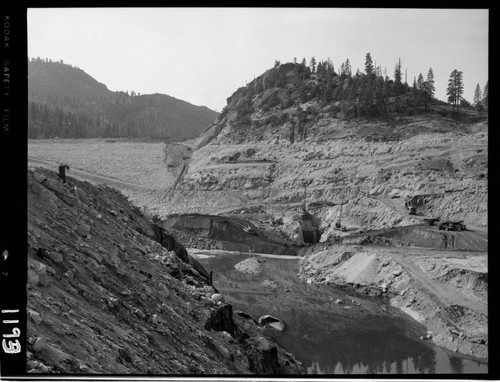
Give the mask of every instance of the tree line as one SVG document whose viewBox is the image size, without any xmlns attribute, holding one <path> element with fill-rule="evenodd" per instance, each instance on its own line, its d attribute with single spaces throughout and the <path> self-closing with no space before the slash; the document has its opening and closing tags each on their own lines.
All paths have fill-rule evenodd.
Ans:
<svg viewBox="0 0 500 382">
<path fill-rule="evenodd" d="M 374 116 L 386 114 L 392 112 L 408 111 L 414 113 L 424 110 L 428 110 L 430 104 L 439 102 L 435 97 L 435 81 L 432 66 L 427 72 L 426 78 L 420 73 L 418 77 L 414 77 L 412 86 L 408 85 L 406 69 L 403 74 L 401 58 L 395 64 L 392 78 L 388 75 L 387 70 L 373 60 L 370 51 L 365 56 L 365 64 L 364 71 L 357 69 L 354 75 L 349 58 L 342 62 L 336 71 L 330 58 L 321 62 L 312 57 L 308 64 L 304 57 L 300 63 L 297 58 L 293 58 L 293 64 L 301 67 L 298 86 L 300 95 L 300 102 L 306 102 L 314 97 L 323 104 L 332 103 L 339 105 L 347 116 Z M 483 93 L 477 84 L 473 105 L 463 98 L 464 87 L 463 80 L 463 72 L 456 70 L 452 70 L 446 91 L 448 103 L 455 109 L 461 108 L 474 108 L 480 111 L 488 108 L 488 84 L 486 84 Z M 300 82 L 311 78 L 320 82 L 315 88 Z M 276 81 L 275 86 L 283 86 L 284 82 L 282 77 Z M 274 65 L 275 70 L 283 65 L 277 59 Z"/>
<path fill-rule="evenodd" d="M 295 57 L 292 63 L 282 64 L 276 60 L 273 69 L 253 81 L 246 87 L 238 89 L 228 100 L 228 106 L 231 102 L 241 99 L 236 106 L 242 119 L 252 111 L 251 105 L 253 96 L 273 87 L 286 89 L 285 97 L 274 94 L 268 98 L 263 106 L 264 109 L 279 106 L 288 108 L 298 104 L 306 103 L 314 99 L 323 107 L 328 106 L 332 112 L 346 118 L 383 116 L 396 112 L 405 112 L 409 110 L 414 113 L 427 109 L 431 102 L 435 101 L 434 95 L 435 89 L 432 67 L 428 71 L 426 79 L 420 74 L 417 81 L 415 78 L 413 86 L 409 86 L 400 59 L 394 66 L 393 78 L 389 78 L 386 67 L 383 71 L 381 65 L 377 65 L 370 53 L 366 53 L 364 71 L 357 70 L 354 74 L 349 58 L 342 62 L 337 71 L 330 59 L 317 61 L 313 56 L 307 64 L 305 57 L 299 62 Z M 224 116 L 225 110 L 220 113 Z"/>
</svg>

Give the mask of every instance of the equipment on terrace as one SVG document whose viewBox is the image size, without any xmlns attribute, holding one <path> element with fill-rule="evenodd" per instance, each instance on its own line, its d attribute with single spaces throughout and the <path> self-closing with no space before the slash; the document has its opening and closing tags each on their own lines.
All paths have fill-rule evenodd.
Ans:
<svg viewBox="0 0 500 382">
<path fill-rule="evenodd" d="M 440 230 L 444 230 L 459 231 L 466 230 L 466 227 L 463 221 L 444 221 L 438 224 L 438 229 Z"/>
</svg>

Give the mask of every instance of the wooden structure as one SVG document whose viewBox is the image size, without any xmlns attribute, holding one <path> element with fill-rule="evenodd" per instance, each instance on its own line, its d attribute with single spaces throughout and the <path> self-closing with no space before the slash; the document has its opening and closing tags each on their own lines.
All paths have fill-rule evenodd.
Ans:
<svg viewBox="0 0 500 382">
<path fill-rule="evenodd" d="M 319 242 L 319 233 L 318 226 L 313 223 L 313 218 L 311 214 L 304 208 L 301 217 L 301 227 L 303 238 L 305 243 L 309 243 L 314 244 Z"/>
</svg>

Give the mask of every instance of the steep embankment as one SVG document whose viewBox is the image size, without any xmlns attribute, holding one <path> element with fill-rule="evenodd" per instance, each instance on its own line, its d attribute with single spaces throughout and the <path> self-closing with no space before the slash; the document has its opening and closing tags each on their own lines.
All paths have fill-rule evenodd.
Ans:
<svg viewBox="0 0 500 382">
<path fill-rule="evenodd" d="M 234 251 L 260 253 L 284 255 L 284 256 L 297 254 L 299 246 L 292 244 L 289 239 L 278 236 L 273 230 L 261 230 L 253 224 L 247 221 L 238 219 L 234 217 L 226 217 L 210 215 L 194 214 L 184 214 L 182 215 L 171 215 L 164 219 L 161 224 L 163 228 L 181 238 L 186 245 L 202 249 L 218 249 L 230 251 Z"/>
<path fill-rule="evenodd" d="M 70 178 L 64 185 L 53 172 L 39 168 L 30 168 L 28 175 L 28 316 L 27 372 L 32 373 L 167 374 L 300 373 L 304 370 L 292 357 L 263 335 L 263 328 L 233 312 L 231 306 L 224 303 L 224 298 L 208 285 L 206 272 L 198 262 L 188 256 L 183 246 L 141 214 L 122 194 L 108 187 L 96 186 Z"/>
<path fill-rule="evenodd" d="M 443 105 L 433 104 L 429 109 L 416 112 L 407 95 L 389 98 L 400 103 L 400 112 L 370 119 L 362 118 L 345 119 L 341 101 L 325 102 L 317 96 L 300 97 L 300 86 L 321 88 L 322 75 L 312 74 L 305 80 L 297 66 L 286 64 L 268 71 L 228 98 L 228 105 L 215 122 L 201 136 L 195 145 L 188 167 L 176 187 L 193 192 L 189 206 L 205 213 L 220 212 L 220 201 L 216 191 L 223 191 L 227 197 L 226 211 L 243 206 L 263 206 L 271 215 L 297 221 L 298 213 L 290 217 L 290 207 L 299 209 L 300 203 L 329 202 L 313 211 L 322 222 L 323 240 L 333 235 L 332 224 L 340 214 L 345 226 L 371 228 L 419 223 L 419 217 L 408 215 L 404 204 L 406 196 L 414 196 L 419 203 L 417 213 L 420 217 L 429 216 L 462 220 L 471 225 L 484 227 L 487 223 L 488 127 L 486 116 L 471 110 L 452 111 Z M 333 77 L 340 87 L 345 79 Z M 340 213 L 340 203 L 346 203 Z"/>
</svg>

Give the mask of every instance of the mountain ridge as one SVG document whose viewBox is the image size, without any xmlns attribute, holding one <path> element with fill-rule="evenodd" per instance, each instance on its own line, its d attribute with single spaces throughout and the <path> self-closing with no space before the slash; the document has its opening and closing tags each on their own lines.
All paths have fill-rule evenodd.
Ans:
<svg viewBox="0 0 500 382">
<path fill-rule="evenodd" d="M 133 92 L 112 91 L 81 69 L 59 62 L 54 62 L 37 59 L 28 62 L 28 138 L 83 138 L 106 137 L 138 137 L 169 138 L 173 140 L 194 138 L 214 120 L 218 113 L 205 106 L 197 106 L 169 95 L 159 93 L 140 95 Z"/>
</svg>

